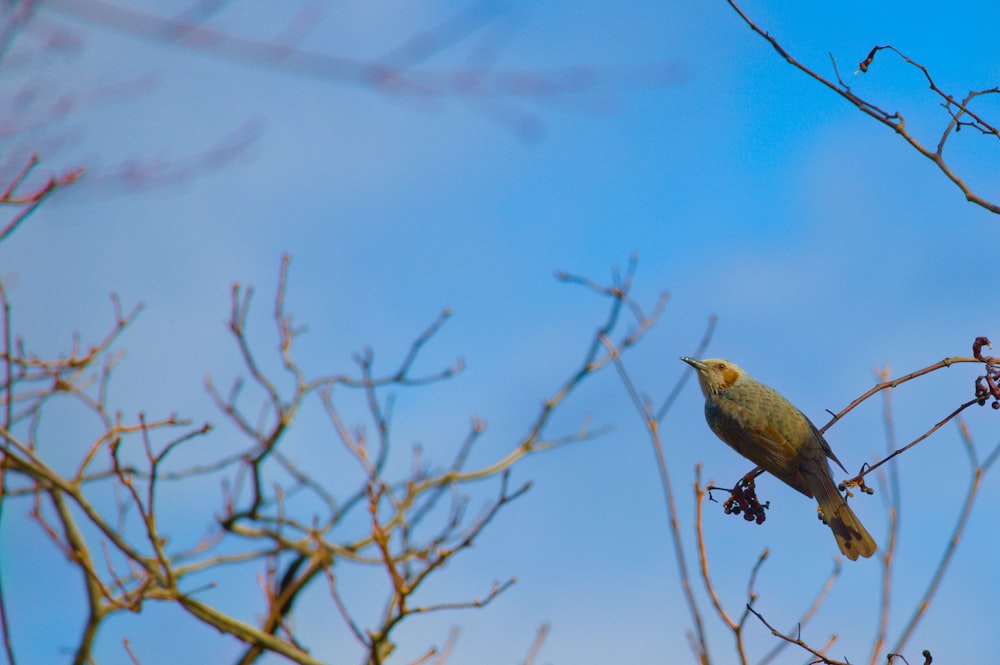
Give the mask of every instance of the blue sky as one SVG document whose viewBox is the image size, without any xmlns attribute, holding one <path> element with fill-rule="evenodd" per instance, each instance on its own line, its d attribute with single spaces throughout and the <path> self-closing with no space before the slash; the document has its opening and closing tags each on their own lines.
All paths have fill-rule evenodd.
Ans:
<svg viewBox="0 0 1000 665">
<path fill-rule="evenodd" d="M 464 66 L 480 46 L 502 44 L 499 66 L 540 71 L 580 64 L 604 74 L 596 89 L 563 97 L 517 100 L 518 119 L 530 119 L 533 135 L 525 139 L 496 115 L 510 100 L 476 101 L 466 96 L 401 96 L 157 45 L 45 8 L 35 19 L 40 34 L 56 26 L 80 38 L 83 50 L 9 80 L 33 80 L 53 98 L 138 80 L 142 90 L 119 101 L 98 99 L 49 129 L 68 139 L 43 156 L 44 172 L 86 165 L 90 176 L 40 210 L 0 248 L 0 271 L 12 300 L 18 330 L 38 354 L 67 348 L 73 330 L 96 340 L 113 321 L 109 292 L 147 308 L 120 344 L 127 352 L 111 395 L 123 413 L 179 414 L 220 423 L 202 384 L 207 373 L 224 386 L 242 369 L 224 325 L 233 281 L 258 287 L 252 332 L 269 367 L 275 342 L 268 318 L 282 253 L 292 254 L 288 307 L 310 330 L 296 346 L 300 363 L 316 374 L 350 370 L 352 354 L 370 345 L 387 369 L 446 305 L 455 313 L 417 366 L 430 372 L 462 356 L 468 369 L 452 382 L 399 395 L 396 426 L 402 466 L 414 441 L 439 462 L 449 459 L 475 414 L 489 422 L 478 461 L 497 459 L 526 432 L 541 403 L 575 369 L 605 307 L 596 297 L 552 278 L 557 269 L 603 281 L 634 252 L 640 257 L 634 295 L 649 308 L 663 289 L 672 293 L 663 320 L 625 361 L 638 387 L 658 403 L 670 390 L 713 313 L 720 319 L 708 354 L 730 358 L 786 395 L 819 424 L 873 384 L 874 366 L 905 374 L 947 356 L 968 355 L 975 336 L 1000 337 L 991 276 L 1000 219 L 975 206 L 895 135 L 787 65 L 723 3 L 506 3 L 487 27 L 421 64 L 430 73 Z M 447 567 L 430 593 L 443 598 L 481 596 L 494 580 L 517 576 L 519 583 L 486 610 L 415 619 L 399 636 L 402 663 L 462 627 L 452 662 L 508 663 L 521 661 L 543 621 L 553 626 L 539 662 L 574 663 L 687 658 L 686 623 L 651 446 L 615 374 L 606 370 L 572 397 L 550 431 L 573 432 L 584 418 L 614 427 L 608 435 L 531 458 L 514 475 L 536 485 L 489 528 L 476 548 Z M 916 71 L 881 55 L 867 75 L 853 73 L 873 44 L 891 44 L 928 67 L 941 86 L 957 95 L 998 84 L 1000 60 L 995 34 L 1000 8 L 984 1 L 947 13 L 930 3 L 845 3 L 820 8 L 745 4 L 743 8 L 805 63 L 830 76 L 830 52 L 855 91 L 904 114 L 911 129 L 933 145 L 946 117 Z M 749 570 L 764 546 L 772 551 L 758 578 L 759 608 L 776 626 L 791 626 L 833 565 L 834 543 L 807 500 L 773 481 L 761 484 L 774 503 L 766 525 L 754 528 L 710 505 L 704 522 L 716 581 L 729 611 L 740 612 Z M 901 628 L 945 547 L 969 474 L 956 427 L 950 425 L 900 460 L 904 492 L 893 630 Z M 998 546 L 986 510 L 998 497 L 996 478 L 989 475 L 943 588 L 905 654 L 913 662 L 924 647 L 942 661 L 973 661 L 1000 648 L 989 618 L 1000 586 L 986 555 Z M 80 618 L 72 603 L 78 582 L 18 508 L 6 507 L 3 539 L 5 593 L 22 618 L 18 648 L 29 662 L 63 656 L 56 645 L 73 644 Z M 453 2 L 331 5 L 304 48 L 373 60 L 464 6 Z M 141 616 L 115 618 L 100 636 L 100 662 L 126 662 L 120 639 L 127 635 L 143 663 L 230 659 L 234 646 L 162 606 L 148 605 Z M 705 478 L 731 482 L 749 467 L 709 433 L 693 383 L 666 419 L 662 432 L 683 519 L 690 525 L 693 466 L 701 461 Z M 847 561 L 840 582 L 804 637 L 815 643 L 840 635 L 834 654 L 860 663 L 869 649 L 878 605 L 879 565 Z M 910 441 L 969 397 L 975 370 L 960 365 L 895 391 L 898 441 Z M 177 163 L 217 143 L 248 126 L 258 137 L 234 163 L 178 183 L 131 189 L 106 176 L 124 161 Z M 880 403 L 873 399 L 831 430 L 829 443 L 851 470 L 885 449 Z M 946 154 L 981 194 L 997 201 L 997 152 L 988 139 L 970 131 L 954 136 Z M 321 658 L 354 661 L 350 643 L 318 593 L 305 599 L 296 619 Z M 236 4 L 213 25 L 265 40 L 288 19 Z M 69 412 L 52 426 L 53 456 L 72 456 L 87 445 L 87 423 Z M 303 459 L 322 464 L 324 429 L 313 406 L 291 437 Z M 997 445 L 997 414 L 973 408 L 966 421 L 981 451 Z M 177 522 L 219 498 L 217 485 L 171 498 Z M 881 545 L 887 522 L 880 496 L 858 499 L 857 511 Z M 237 608 L 258 598 L 254 584 L 220 586 L 216 602 Z M 714 658 L 731 662 L 730 638 L 712 616 L 707 617 Z M 662 85 L 631 84 L 625 75 L 654 63 L 668 75 Z M 774 643 L 759 625 L 747 627 L 752 653 L 763 655 Z M 161 2 L 136 5 L 168 16 L 180 8 Z M 28 146 L 52 133 L 9 138 Z M 222 428 L 214 445 L 229 446 L 234 435 Z M 997 100 L 983 99 L 981 109 L 996 118 Z"/>
</svg>

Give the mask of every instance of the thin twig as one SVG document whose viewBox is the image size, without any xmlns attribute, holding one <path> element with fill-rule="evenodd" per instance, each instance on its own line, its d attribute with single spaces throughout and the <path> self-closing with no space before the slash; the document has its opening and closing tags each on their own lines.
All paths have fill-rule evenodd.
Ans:
<svg viewBox="0 0 1000 665">
<path fill-rule="evenodd" d="M 544 623 L 539 627 L 535 638 L 524 662 L 523 665 L 534 665 L 536 659 L 547 637 L 550 630 L 550 626 L 548 623 Z"/>
<path fill-rule="evenodd" d="M 806 626 L 820 608 L 842 572 L 842 562 L 838 557 L 833 568 L 810 605 L 803 613 L 796 625 L 798 629 Z M 756 665 L 766 665 L 779 655 L 789 643 L 785 641 L 777 643 Z M 830 648 L 835 637 L 821 650 L 825 653 Z M 746 613 L 744 619 L 750 614 Z"/>
<path fill-rule="evenodd" d="M 880 558 L 882 567 L 880 588 L 881 598 L 877 628 L 868 665 L 875 665 L 881 657 L 885 644 L 889 625 L 891 607 L 893 572 L 898 537 L 901 524 L 900 517 L 902 509 L 899 482 L 898 464 L 894 460 L 886 468 L 886 472 L 877 476 L 883 486 L 888 485 L 890 491 L 881 493 L 886 497 L 885 503 L 889 519 L 888 537 Z M 883 419 L 885 429 L 885 442 L 887 455 L 898 446 L 896 442 L 892 401 L 893 390 L 882 391 Z M 889 367 L 876 372 L 881 382 L 888 382 L 890 374 Z"/>
<path fill-rule="evenodd" d="M 895 654 L 902 652 L 917 626 L 925 614 L 953 558 L 969 517 L 985 472 L 985 468 L 977 463 L 974 444 L 967 429 L 960 420 L 959 427 L 961 438 L 969 457 L 971 477 L 963 505 L 942 557 L 925 591 L 892 650 Z"/>
<path fill-rule="evenodd" d="M 11 311 L 2 279 L 0 279 L 0 313 L 2 317 L 4 361 L 5 374 L 2 395 L 4 402 L 4 414 L 3 429 L 8 432 L 12 426 L 13 414 L 13 374 L 11 324 Z M 6 599 L 2 578 L 2 570 L 0 570 L 0 627 L 5 651 L 9 665 L 16 665 L 12 643 Z M 0 526 L 2 526 L 4 515 L 5 499 L 7 495 L 7 457 L 8 441 L 4 438 L 4 444 L 0 450 L 3 454 L 0 464 Z"/>
<path fill-rule="evenodd" d="M 693 367 L 686 364 L 684 369 L 674 386 L 661 406 L 656 412 L 655 419 L 661 423 L 681 393 L 688 380 L 693 376 L 695 371 Z M 692 355 L 695 358 L 702 358 L 709 345 L 719 318 L 714 314 L 709 317 L 709 320 L 702 338 Z"/>
<path fill-rule="evenodd" d="M 698 604 L 693 592 L 685 556 L 672 486 L 658 430 L 658 423 L 653 414 L 650 405 L 640 397 L 614 345 L 604 337 L 605 345 L 624 386 L 636 409 L 642 417 L 653 446 L 667 510 L 674 552 L 682 587 L 695 632 L 696 641 L 692 645 L 695 650 L 695 655 L 699 662 L 705 665 L 710 663 L 707 638 Z"/>
<path fill-rule="evenodd" d="M 826 665 L 851 665 L 847 662 L 834 660 L 829 658 L 825 655 L 824 651 L 818 650 L 808 644 L 799 637 L 794 638 L 779 631 L 769 624 L 759 612 L 755 610 L 748 604 L 746 609 L 756 617 L 765 627 L 769 629 L 772 635 L 787 642 L 798 646 L 812 654 L 817 660 L 811 661 L 814 663 L 822 663 Z"/>
<path fill-rule="evenodd" d="M 1000 214 L 1000 206 L 985 199 L 976 193 L 952 170 L 943 157 L 944 144 L 952 129 L 958 129 L 965 124 L 973 126 L 982 133 L 1000 136 L 995 128 L 985 123 L 968 109 L 968 103 L 978 95 L 1000 93 L 1000 87 L 971 92 L 962 103 L 955 102 L 952 96 L 943 92 L 935 85 L 926 68 L 903 55 L 891 46 L 875 46 L 859 67 L 862 72 L 866 72 L 878 50 L 888 49 L 896 53 L 906 62 L 922 71 L 932 88 L 944 101 L 943 105 L 949 115 L 949 121 L 935 150 L 927 148 L 910 133 L 900 112 L 890 113 L 853 93 L 835 71 L 838 81 L 833 81 L 819 74 L 796 59 L 781 45 L 777 39 L 761 28 L 732 0 L 726 0 L 750 29 L 765 39 L 786 62 L 848 101 L 862 112 L 895 132 L 920 154 L 934 163 L 942 173 L 960 189 L 967 200 L 995 214 Z M 960 120 L 964 114 L 975 119 L 973 123 L 967 123 Z"/>
</svg>

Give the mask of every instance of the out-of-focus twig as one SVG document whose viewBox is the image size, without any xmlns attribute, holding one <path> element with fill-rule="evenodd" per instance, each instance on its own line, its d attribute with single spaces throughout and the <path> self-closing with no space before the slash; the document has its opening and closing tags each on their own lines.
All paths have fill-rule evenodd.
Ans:
<svg viewBox="0 0 1000 665">
<path fill-rule="evenodd" d="M 642 419 L 653 446 L 657 463 L 666 505 L 674 554 L 680 580 L 689 614 L 694 627 L 694 633 L 690 641 L 695 656 L 701 665 L 708 665 L 711 661 L 708 649 L 708 641 L 701 612 L 694 594 L 688 569 L 680 529 L 680 523 L 668 468 L 659 433 L 659 423 L 648 400 L 641 397 L 615 348 L 609 341 L 605 341 L 609 354 L 614 363 L 626 391 Z"/>
<path fill-rule="evenodd" d="M 0 207 L 11 206 L 17 209 L 11 218 L 0 229 L 0 243 L 13 233 L 22 222 L 29 216 L 49 197 L 57 190 L 72 184 L 82 177 L 85 170 L 81 168 L 72 170 L 58 176 L 51 176 L 44 184 L 29 191 L 21 191 L 21 187 L 29 173 L 38 165 L 39 159 L 37 155 L 33 155 L 21 170 L 6 186 L 0 196 Z"/>
</svg>

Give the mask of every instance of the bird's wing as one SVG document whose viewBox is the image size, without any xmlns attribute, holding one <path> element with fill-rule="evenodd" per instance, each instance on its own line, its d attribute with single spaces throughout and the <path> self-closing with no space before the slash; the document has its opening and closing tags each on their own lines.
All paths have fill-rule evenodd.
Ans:
<svg viewBox="0 0 1000 665">
<path fill-rule="evenodd" d="M 741 425 L 726 417 L 715 418 L 714 423 L 717 435 L 739 453 L 775 475 L 783 476 L 798 473 L 798 451 L 767 421 Z"/>
<path fill-rule="evenodd" d="M 781 433 L 765 420 L 747 423 L 742 426 L 725 416 L 716 418 L 710 423 L 718 436 L 740 454 L 807 496 L 813 495 L 799 471 L 800 459 L 799 452 Z"/>
<path fill-rule="evenodd" d="M 832 460 L 846 473 L 848 473 L 846 469 L 832 451 L 828 443 L 812 422 L 807 420 L 814 434 L 820 443 L 825 455 Z"/>
</svg>

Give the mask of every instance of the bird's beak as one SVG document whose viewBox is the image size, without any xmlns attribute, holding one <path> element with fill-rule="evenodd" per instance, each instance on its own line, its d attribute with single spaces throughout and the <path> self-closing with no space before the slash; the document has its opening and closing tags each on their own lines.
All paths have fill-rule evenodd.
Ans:
<svg viewBox="0 0 1000 665">
<path fill-rule="evenodd" d="M 693 367 L 697 370 L 702 371 L 706 369 L 706 365 L 702 362 L 693 358 L 689 357 L 680 357 L 680 359 Z"/>
</svg>

